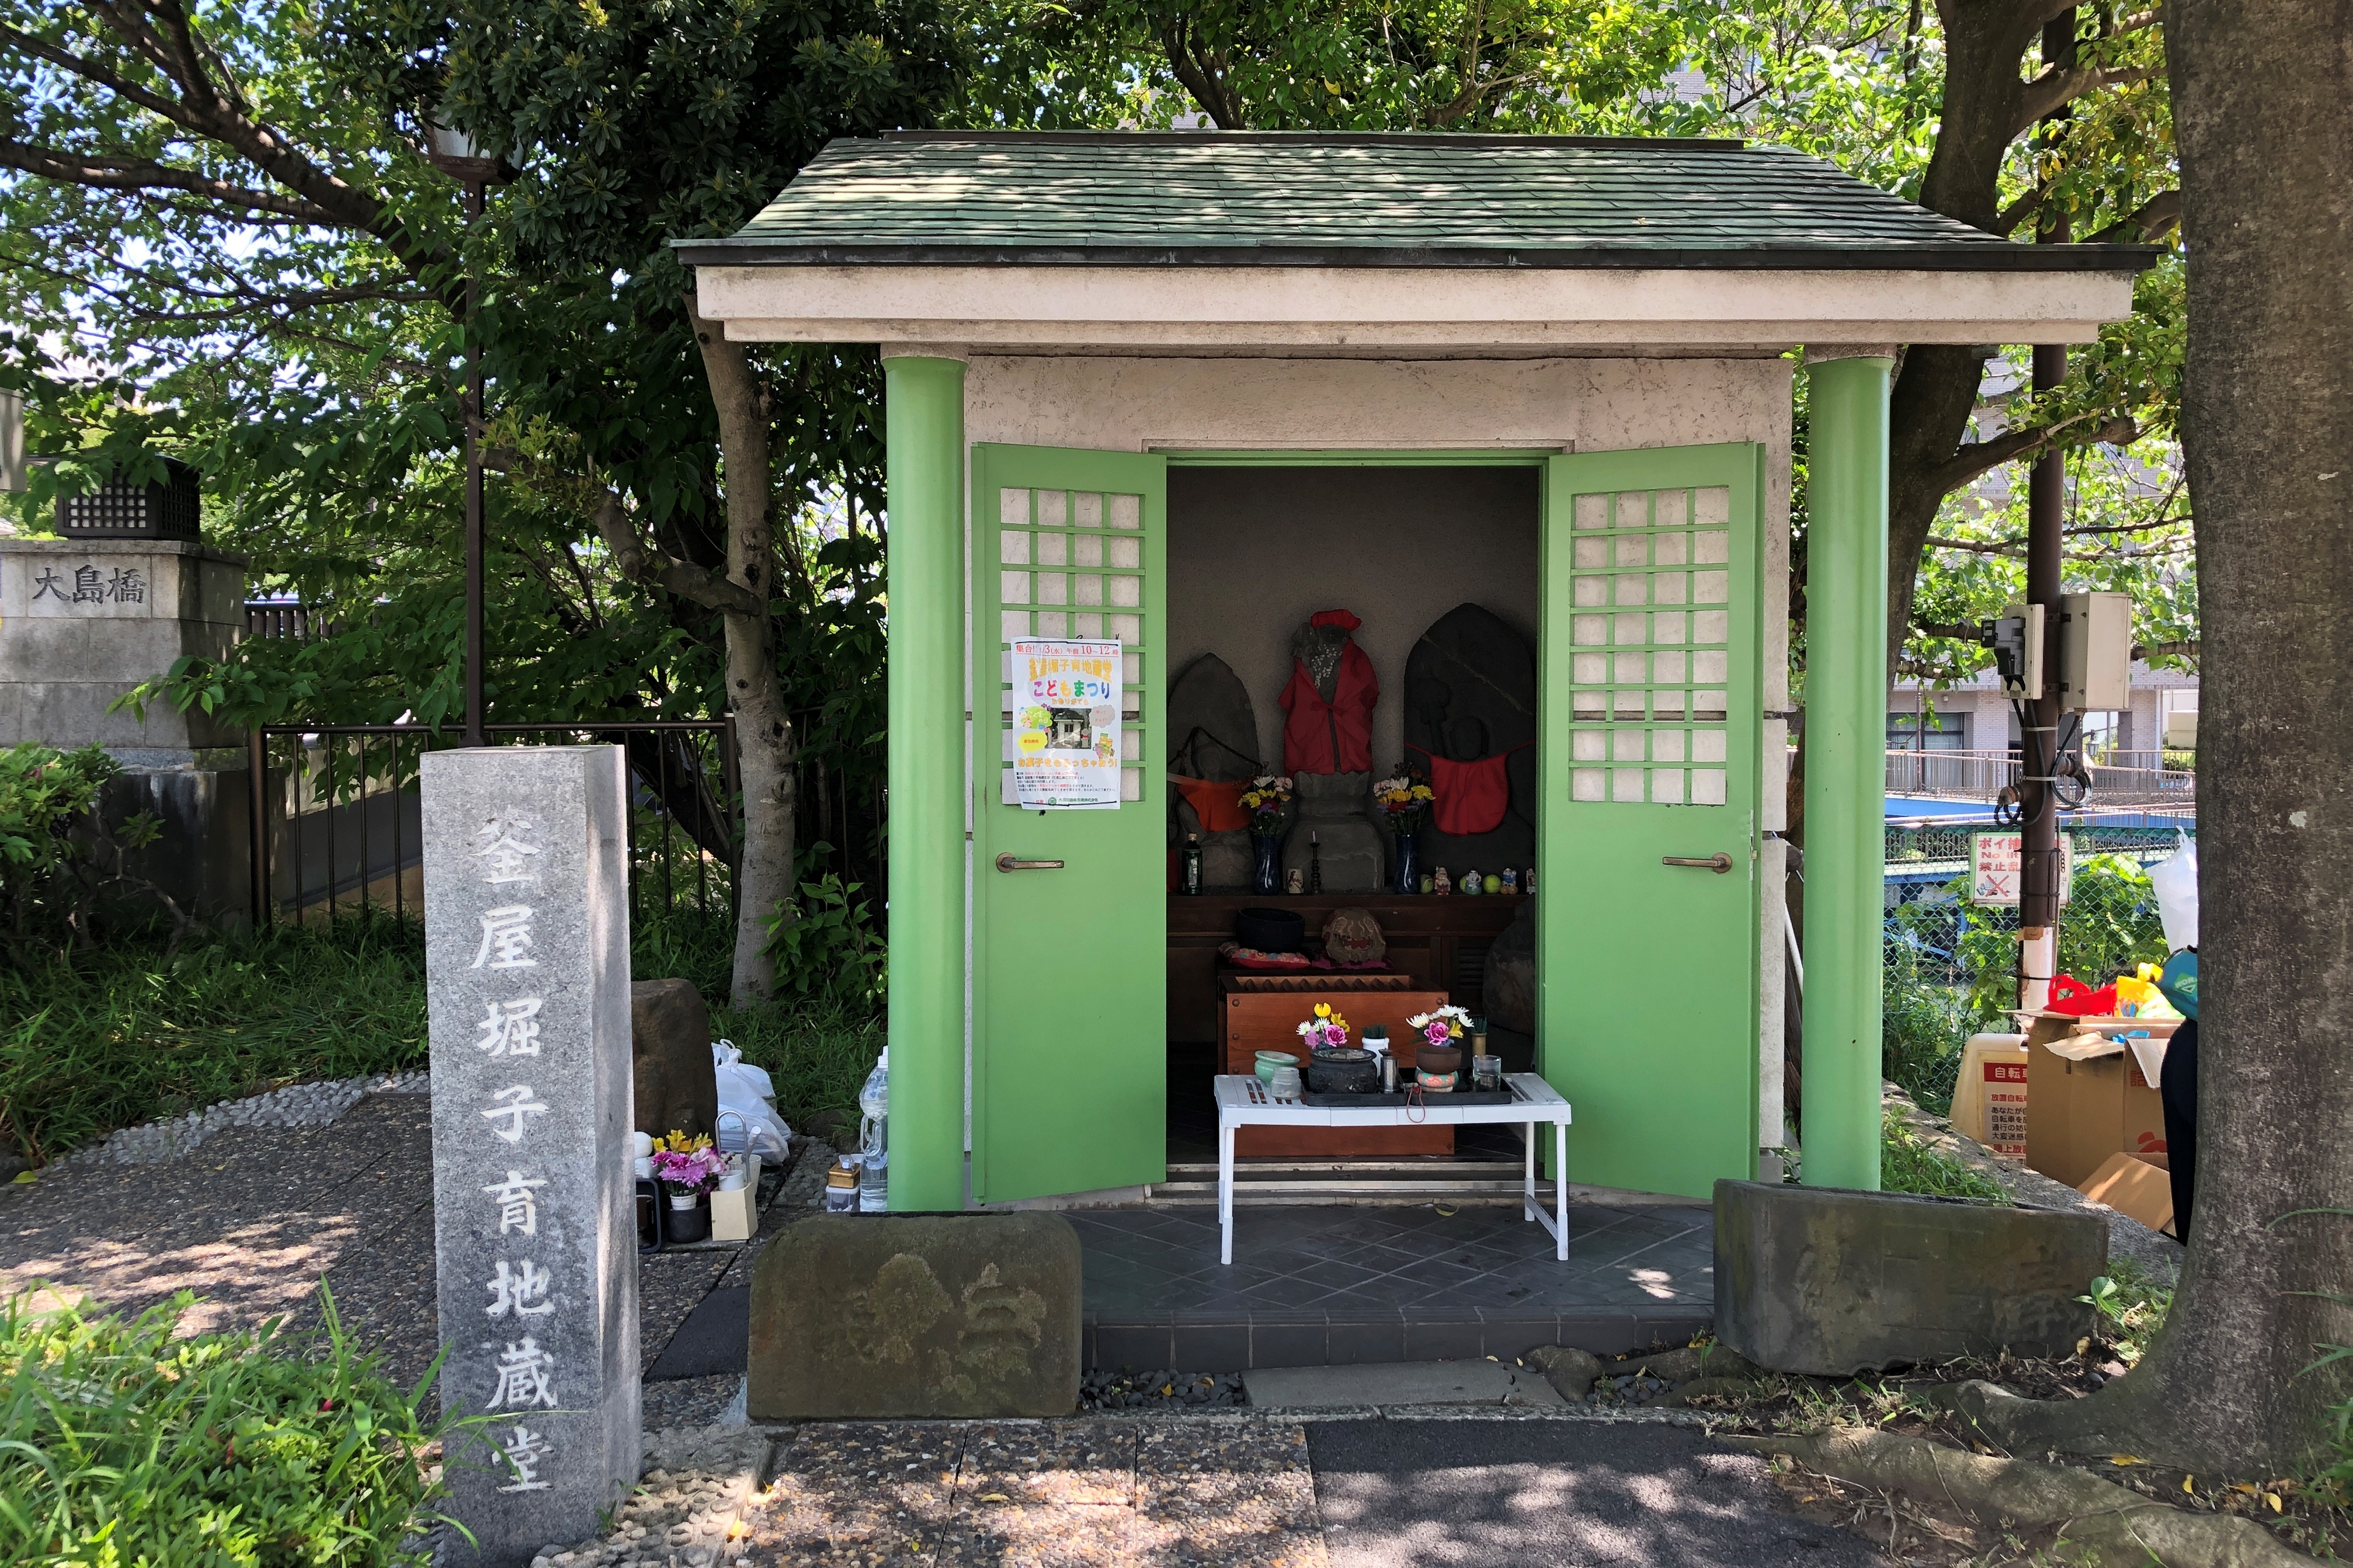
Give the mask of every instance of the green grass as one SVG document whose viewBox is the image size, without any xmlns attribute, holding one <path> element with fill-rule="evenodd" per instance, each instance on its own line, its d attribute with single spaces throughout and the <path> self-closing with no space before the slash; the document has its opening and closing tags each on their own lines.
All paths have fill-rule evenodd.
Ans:
<svg viewBox="0 0 2353 1568">
<path fill-rule="evenodd" d="M 1882 1191 L 1936 1196 L 1965 1198 L 2006 1205 L 2011 1200 L 1995 1182 L 1970 1166 L 1926 1144 L 1895 1116 L 1891 1113 L 1883 1117 Z"/>
<path fill-rule="evenodd" d="M 257 938 L 205 940 L 167 957 L 157 941 L 125 939 L 97 951 L 18 967 L 0 966 L 0 1133 L 26 1159 L 39 1163 L 111 1130 L 301 1080 L 339 1078 L 422 1066 L 427 1053 L 422 939 L 418 928 L 381 919 L 342 922 L 332 930 L 281 928 Z"/>
<path fill-rule="evenodd" d="M 428 1059 L 421 927 L 383 917 L 343 919 L 331 928 L 279 927 L 255 937 L 203 939 L 166 956 L 160 940 L 123 938 L 99 951 L 15 968 L 0 963 L 0 1149 L 42 1163 L 113 1130 L 294 1083 L 417 1068 Z M 712 1027 L 773 1076 L 780 1110 L 797 1126 L 818 1110 L 849 1110 L 885 1038 L 880 1013 L 827 1001 L 736 1010 L 724 1007 L 733 935 L 725 919 L 682 913 L 643 915 L 634 929 L 633 971 L 638 977 L 685 976 L 712 1003 Z"/>
<path fill-rule="evenodd" d="M 147 1563 L 222 1568 L 297 1563 L 330 1568 L 423 1563 L 425 1552 L 402 1550 L 432 1505 L 422 1451 L 438 1433 L 421 1415 L 424 1388 L 404 1394 L 343 1336 L 325 1297 L 321 1333 L 237 1332 L 174 1336 L 189 1295 L 131 1319 L 32 1309 L 32 1293 L 0 1303 L 0 1563 L 57 1568 Z"/>
</svg>

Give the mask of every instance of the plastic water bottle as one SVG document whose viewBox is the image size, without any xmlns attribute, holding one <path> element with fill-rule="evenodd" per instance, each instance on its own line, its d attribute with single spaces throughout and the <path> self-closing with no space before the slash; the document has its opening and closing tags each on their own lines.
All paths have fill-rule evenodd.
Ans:
<svg viewBox="0 0 2353 1568">
<path fill-rule="evenodd" d="M 859 1099 L 861 1113 L 861 1156 L 859 1184 L 859 1210 L 862 1213 L 887 1213 L 887 1143 L 888 1050 L 885 1047 L 861 1089 Z"/>
</svg>

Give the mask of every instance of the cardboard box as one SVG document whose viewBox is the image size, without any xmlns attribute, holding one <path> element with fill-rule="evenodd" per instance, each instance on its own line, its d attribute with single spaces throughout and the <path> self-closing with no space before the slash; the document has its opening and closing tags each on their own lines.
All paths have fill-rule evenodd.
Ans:
<svg viewBox="0 0 2353 1568">
<path fill-rule="evenodd" d="M 2074 1043 L 2078 1024 L 2091 1024 L 2093 1033 L 2136 1028 L 2171 1028 L 2161 1021 L 2123 1019 L 2079 1020 L 2042 1014 L 2035 1018 L 2028 1032 L 2027 1163 L 2037 1171 L 2077 1189 L 2115 1153 L 2159 1154 L 2167 1152 L 2160 1098 L 2121 1038 Z M 2091 1050 L 2101 1053 L 2074 1060 L 2052 1048 L 2059 1044 L 2074 1052 Z"/>
<path fill-rule="evenodd" d="M 2109 1157 L 2078 1187 L 2086 1196 L 2116 1210 L 2152 1228 L 2172 1234 L 2174 1215 L 2168 1154 L 2118 1153 Z"/>
<path fill-rule="evenodd" d="M 1956 1131 L 2000 1154 L 2023 1160 L 2027 1151 L 2028 1060 L 2023 1035 L 1979 1033 L 1968 1041 L 1958 1070 L 1950 1116 Z"/>
</svg>

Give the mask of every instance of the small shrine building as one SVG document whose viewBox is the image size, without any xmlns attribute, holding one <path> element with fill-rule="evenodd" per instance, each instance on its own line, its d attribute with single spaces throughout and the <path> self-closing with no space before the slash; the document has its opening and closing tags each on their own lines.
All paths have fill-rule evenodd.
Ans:
<svg viewBox="0 0 2353 1568">
<path fill-rule="evenodd" d="M 1783 1145 L 1793 384 L 1807 365 L 1803 1145 L 1807 1182 L 1878 1185 L 1889 394 L 1899 345 L 2085 342 L 2128 312 L 2146 247 L 2014 245 L 1892 196 L 1796 152 L 1736 142 L 1486 136 L 937 132 L 834 142 L 737 235 L 681 245 L 704 313 L 738 342 L 880 345 L 888 390 L 891 1205 L 916 1211 L 1129 1192 L 1166 1180 L 1172 1144 L 1207 1109 L 1209 1072 L 1243 1071 L 1240 911 L 1295 910 L 1311 940 L 1338 908 L 1369 910 L 1411 994 L 1465 1001 L 1574 1104 L 1569 1173 L 1580 1183 L 1697 1197 Z M 1082 810 L 1022 804 L 1014 642 L 1114 643 L 1120 698 L 1101 732 L 1058 709 L 1056 745 L 1119 771 L 1116 792 Z M 1367 785 L 1402 762 L 1442 783 L 1419 869 L 1514 873 L 1511 893 L 1398 892 L 1399 845 L 1372 826 Z M 1300 797 L 1273 875 L 1304 868 L 1322 890 L 1261 894 L 1232 795 L 1258 772 L 1292 774 Z M 1186 840 L 1205 840 L 1203 894 L 1175 890 Z M 1362 655 L 1355 698 L 1335 698 L 1343 641 Z M 1294 678 L 1332 697 L 1319 740 Z"/>
</svg>

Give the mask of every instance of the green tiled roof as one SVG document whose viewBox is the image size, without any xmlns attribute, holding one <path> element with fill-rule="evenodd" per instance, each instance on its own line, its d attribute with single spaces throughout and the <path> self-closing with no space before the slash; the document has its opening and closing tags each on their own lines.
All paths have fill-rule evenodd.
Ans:
<svg viewBox="0 0 2353 1568">
<path fill-rule="evenodd" d="M 1875 189 L 1825 163 L 1785 149 L 1731 142 L 1409 134 L 941 132 L 834 141 L 734 237 L 678 245 L 689 264 L 1239 265 L 1544 267 L 1900 267 L 1978 270 L 2139 268 L 2156 254 L 2152 247 L 2015 245 Z"/>
</svg>

